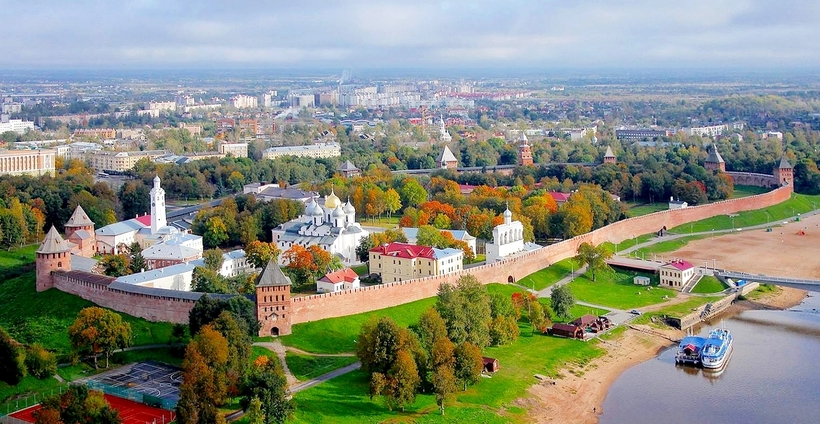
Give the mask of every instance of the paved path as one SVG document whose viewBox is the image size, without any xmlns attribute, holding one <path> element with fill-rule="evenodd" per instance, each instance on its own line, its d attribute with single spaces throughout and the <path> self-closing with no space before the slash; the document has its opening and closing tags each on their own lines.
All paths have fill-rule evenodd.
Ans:
<svg viewBox="0 0 820 424">
<path fill-rule="evenodd" d="M 288 387 L 298 384 L 298 381 L 289 369 L 286 360 L 286 349 L 281 343 L 279 339 L 276 339 L 272 342 L 261 342 L 253 343 L 253 345 L 265 348 L 277 354 L 277 356 L 283 368 L 284 373 L 286 377 Z"/>
<path fill-rule="evenodd" d="M 337 369 L 317 377 L 316 378 L 299 383 L 289 388 L 290 393 L 295 393 L 309 388 L 341 375 L 348 373 L 361 368 L 361 362 L 356 362 L 356 363 Z"/>
</svg>

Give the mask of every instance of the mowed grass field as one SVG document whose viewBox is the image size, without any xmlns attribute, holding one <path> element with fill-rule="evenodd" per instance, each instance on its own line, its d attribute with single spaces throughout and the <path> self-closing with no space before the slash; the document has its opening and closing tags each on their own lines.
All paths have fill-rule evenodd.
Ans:
<svg viewBox="0 0 820 424">
<path fill-rule="evenodd" d="M 578 267 L 572 259 L 568 258 L 555 263 L 546 268 L 542 269 L 519 280 L 516 284 L 539 291 L 545 289 L 565 277 L 570 275 L 573 268 L 577 270 Z"/>
<path fill-rule="evenodd" d="M 721 215 L 688 224 L 684 224 L 669 230 L 673 233 L 707 232 L 714 230 L 741 228 L 786 220 L 811 211 L 820 208 L 820 195 L 814 195 L 792 194 L 790 199 L 782 203 L 765 208 L 755 210 L 740 212 L 733 218 L 726 215 Z"/>
<path fill-rule="evenodd" d="M 616 270 L 612 272 L 598 273 L 596 281 L 592 281 L 591 274 L 587 273 L 577 277 L 568 284 L 574 296 L 578 300 L 598 305 L 619 309 L 629 309 L 661 303 L 676 296 L 676 292 L 672 290 L 658 287 L 658 279 L 654 275 L 646 273 L 639 273 L 621 270 Z M 638 286 L 633 283 L 633 278 L 636 274 L 649 277 L 652 282 L 652 286 Z"/>
</svg>

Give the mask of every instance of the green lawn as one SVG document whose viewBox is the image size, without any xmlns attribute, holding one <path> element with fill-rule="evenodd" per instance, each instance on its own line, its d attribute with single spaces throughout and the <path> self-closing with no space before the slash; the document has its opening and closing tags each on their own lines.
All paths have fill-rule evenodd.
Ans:
<svg viewBox="0 0 820 424">
<path fill-rule="evenodd" d="M 758 288 L 744 296 L 746 299 L 753 300 L 768 295 L 772 293 L 776 293 L 782 290 L 780 287 L 774 285 L 764 284 L 760 284 Z"/>
<path fill-rule="evenodd" d="M 699 235 L 697 236 L 689 236 L 676 239 L 659 242 L 655 244 L 638 249 L 630 253 L 630 256 L 633 256 L 648 259 L 654 259 L 655 256 L 659 256 L 662 254 L 676 251 L 686 246 L 689 242 L 710 237 L 706 235 Z"/>
<path fill-rule="evenodd" d="M 570 257 L 553 264 L 546 268 L 542 269 L 519 280 L 516 284 L 529 288 L 533 288 L 537 291 L 545 289 L 570 274 L 572 269 L 577 269 L 578 267 Z"/>
<path fill-rule="evenodd" d="M 727 215 L 721 215 L 672 228 L 669 232 L 678 233 L 704 232 L 723 229 L 742 228 L 772 222 L 784 221 L 797 215 L 811 211 L 820 206 L 820 195 L 810 195 L 794 194 L 789 200 L 766 208 L 749 211 L 739 212 L 736 217 L 732 218 Z"/>
<path fill-rule="evenodd" d="M 19 342 L 29 344 L 37 342 L 60 355 L 68 353 L 71 349 L 67 334 L 68 327 L 72 324 L 80 310 L 93 304 L 78 297 L 53 289 L 38 294 L 35 289 L 34 257 L 35 245 L 9 251 L 0 250 L 0 273 L 7 277 L 0 284 L 0 327 L 4 328 Z M 168 323 L 155 323 L 122 314 L 124 320 L 131 324 L 134 345 L 155 344 L 164 344 L 170 340 L 173 325 Z"/>
<path fill-rule="evenodd" d="M 342 367 L 349 365 L 358 361 L 357 357 L 333 356 L 319 356 L 305 355 L 292 352 L 286 353 L 286 359 L 289 369 L 298 380 L 308 380 Z"/>
<path fill-rule="evenodd" d="M 630 202 L 627 202 L 627 212 L 630 217 L 636 217 L 645 215 L 660 211 L 668 210 L 668 203 L 644 203 L 638 204 Z"/>
<path fill-rule="evenodd" d="M 516 399 L 525 396 L 527 388 L 538 382 L 532 377 L 535 373 L 556 377 L 572 372 L 580 373 L 576 368 L 586 364 L 603 353 L 594 342 L 584 342 L 540 335 L 530 336 L 530 327 L 525 323 L 520 323 L 522 337 L 510 346 L 485 348 L 483 354 L 500 360 L 500 370 L 489 379 L 484 379 L 464 392 L 458 392 L 455 401 L 447 407 L 445 417 L 440 417 L 433 395 L 419 395 L 415 403 L 404 412 L 388 410 L 382 399 L 378 398 L 371 400 L 367 394 L 368 382 L 366 374 L 360 371 L 350 373 L 294 395 L 296 410 L 293 422 L 298 423 L 456 422 L 505 423 L 527 423 L 525 411 L 514 403 Z"/>
<path fill-rule="evenodd" d="M 0 415 L 5 415 L 11 412 L 39 403 L 43 396 L 58 393 L 61 387 L 65 388 L 67 385 L 53 378 L 49 378 L 42 380 L 28 376 L 15 386 L 10 386 L 4 382 L 0 382 Z"/>
<path fill-rule="evenodd" d="M 569 285 L 570 289 L 577 300 L 619 309 L 630 309 L 665 302 L 665 297 L 672 298 L 676 297 L 676 291 L 657 287 L 657 278 L 651 274 L 622 271 L 614 271 L 597 275 L 597 281 L 593 282 L 588 274 L 576 277 Z M 652 278 L 651 290 L 644 286 L 633 285 L 633 279 L 634 275 L 643 275 Z"/>
<path fill-rule="evenodd" d="M 733 192 L 730 198 L 739 198 L 751 196 L 766 193 L 772 190 L 767 188 L 754 186 L 735 185 Z"/>
<path fill-rule="evenodd" d="M 670 317 L 679 318 L 689 314 L 704 304 L 716 301 L 722 298 L 720 296 L 702 297 L 693 297 L 681 303 L 663 308 L 657 311 L 646 313 L 636 318 L 633 322 L 635 324 L 649 324 L 652 320 L 653 317 L 662 317 L 666 316 Z"/>
<path fill-rule="evenodd" d="M 435 304 L 436 298 L 432 297 L 391 308 L 337 318 L 333 318 L 312 322 L 297 324 L 293 326 L 291 335 L 281 337 L 282 344 L 313 353 L 333 353 L 352 352 L 355 348 L 354 341 L 358 335 L 361 325 L 372 317 L 390 316 L 400 325 L 406 327 L 414 323 L 424 310 Z"/>
<path fill-rule="evenodd" d="M 691 293 L 705 294 L 716 293 L 721 292 L 729 287 L 717 278 L 713 276 L 704 276 L 693 289 Z"/>
<path fill-rule="evenodd" d="M 360 276 L 364 276 L 368 274 L 368 268 L 367 264 L 363 264 L 359 265 L 350 267 L 356 274 Z"/>
</svg>

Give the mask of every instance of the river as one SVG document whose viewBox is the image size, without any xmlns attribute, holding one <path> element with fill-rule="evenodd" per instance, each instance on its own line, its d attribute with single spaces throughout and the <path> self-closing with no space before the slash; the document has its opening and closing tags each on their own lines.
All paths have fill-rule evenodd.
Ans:
<svg viewBox="0 0 820 424">
<path fill-rule="evenodd" d="M 714 373 L 691 367 L 676 366 L 674 359 L 677 346 L 663 351 L 656 359 L 645 362 L 627 370 L 612 385 L 603 404 L 603 413 L 600 417 L 600 424 L 713 423 L 820 423 L 820 295 L 815 293 L 800 305 L 788 311 L 758 310 L 747 311 L 709 323 L 699 330 L 702 335 L 719 325 L 730 330 L 734 337 L 734 352 L 722 371 Z"/>
</svg>

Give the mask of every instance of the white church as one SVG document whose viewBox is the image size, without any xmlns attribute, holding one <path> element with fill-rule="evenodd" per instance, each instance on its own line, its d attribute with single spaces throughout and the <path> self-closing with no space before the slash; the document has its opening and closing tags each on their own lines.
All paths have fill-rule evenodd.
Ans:
<svg viewBox="0 0 820 424">
<path fill-rule="evenodd" d="M 503 214 L 504 219 L 504 223 L 494 227 L 492 233 L 494 242 L 486 244 L 486 262 L 489 264 L 510 256 L 539 249 L 543 247 L 537 244 L 524 241 L 524 231 L 523 224 L 519 221 L 512 221 L 512 212 L 507 208 Z"/>
<path fill-rule="evenodd" d="M 95 231 L 97 251 L 102 254 L 119 254 L 125 248 L 136 242 L 143 248 L 142 255 L 149 269 L 155 269 L 196 260 L 202 258 L 203 248 L 202 237 L 194 234 L 182 233 L 177 229 L 166 224 L 165 192 L 161 185 L 160 178 L 156 175 L 153 181 L 153 187 L 150 191 L 151 214 L 108 225 Z"/>
<path fill-rule="evenodd" d="M 272 240 L 283 253 L 295 245 L 306 247 L 317 245 L 331 254 L 340 257 L 343 263 L 348 264 L 359 263 L 356 254 L 356 249 L 362 239 L 370 235 L 355 219 L 355 209 L 349 201 L 344 204 L 333 191 L 325 197 L 323 206 L 314 198 L 307 202 L 304 214 L 298 218 L 283 224 L 272 230 Z M 284 255 L 279 256 L 280 265 L 284 265 Z"/>
</svg>

